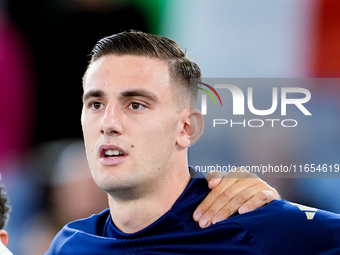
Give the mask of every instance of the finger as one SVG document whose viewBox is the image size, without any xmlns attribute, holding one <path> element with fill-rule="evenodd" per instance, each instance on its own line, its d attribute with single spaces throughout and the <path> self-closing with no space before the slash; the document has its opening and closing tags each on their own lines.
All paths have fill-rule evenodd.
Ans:
<svg viewBox="0 0 340 255">
<path fill-rule="evenodd" d="M 219 172 L 215 171 L 217 172 L 209 172 L 206 176 L 207 180 L 211 179 L 212 178 L 217 178 L 224 177 L 228 174 L 223 172 Z"/>
<path fill-rule="evenodd" d="M 206 227 L 213 223 L 213 224 L 217 222 L 225 219 L 238 210 L 238 208 L 253 196 L 258 191 L 255 187 L 254 189 L 248 186 L 256 185 L 254 184 L 258 181 L 249 179 L 247 182 L 247 187 L 249 188 L 244 189 L 244 182 L 237 182 L 220 194 L 210 206 L 199 222 L 201 227 Z"/>
<path fill-rule="evenodd" d="M 216 201 L 220 194 L 226 190 L 231 186 L 238 182 L 246 180 L 251 180 L 252 182 L 255 180 L 259 180 L 255 174 L 248 173 L 243 171 L 242 168 L 237 168 L 236 171 L 227 173 L 219 172 L 213 172 L 207 175 L 208 178 L 217 177 L 225 177 L 227 178 L 223 178 L 218 186 L 212 189 L 212 190 L 197 208 L 194 213 L 193 217 L 195 221 L 199 222 L 203 216 L 212 204 Z M 204 219 L 201 223 L 202 224 L 206 223 L 206 220 L 208 219 L 208 225 L 212 224 L 211 223 L 211 220 L 214 215 L 212 216 L 208 216 L 211 214 L 207 214 L 208 218 Z M 242 176 L 242 179 L 237 178 Z M 250 177 L 256 177 L 254 178 L 248 178 Z M 251 184 L 247 184 L 248 187 Z"/>
<path fill-rule="evenodd" d="M 264 190 L 262 191 L 261 191 L 256 194 L 243 205 L 239 208 L 238 212 L 241 214 L 252 211 L 259 208 L 275 199 L 281 199 L 279 195 L 276 190 Z"/>
<path fill-rule="evenodd" d="M 228 173 L 218 172 L 209 172 L 206 177 L 207 181 L 209 182 L 211 179 L 216 178 L 221 178 L 226 176 L 227 174 Z"/>
<path fill-rule="evenodd" d="M 244 213 L 259 208 L 265 204 L 271 202 L 275 198 L 279 197 L 279 195 L 276 196 L 275 193 L 277 193 L 275 189 L 271 190 L 271 187 L 264 182 L 251 186 L 245 189 L 240 192 L 226 205 L 220 210 L 212 220 L 212 224 L 214 224 L 229 217 L 232 214 L 242 207 L 241 212 Z M 270 190 L 264 190 L 267 188 Z"/>
<path fill-rule="evenodd" d="M 222 178 L 226 177 L 228 173 L 220 172 L 209 172 L 206 177 L 208 182 L 208 187 L 211 189 L 215 188 L 218 184 L 219 185 L 222 180 Z"/>
<path fill-rule="evenodd" d="M 227 178 L 223 178 L 221 181 L 220 185 L 219 185 L 213 189 L 212 190 L 197 208 L 195 211 L 193 216 L 194 220 L 198 222 L 206 212 L 209 208 L 219 196 L 219 195 L 231 186 L 237 181 L 237 179 L 231 178 L 232 179 Z"/>
<path fill-rule="evenodd" d="M 222 179 L 223 178 L 218 178 L 214 177 L 216 178 L 210 178 L 212 179 L 208 180 L 208 187 L 211 189 L 215 188 L 215 187 L 221 183 Z"/>
</svg>

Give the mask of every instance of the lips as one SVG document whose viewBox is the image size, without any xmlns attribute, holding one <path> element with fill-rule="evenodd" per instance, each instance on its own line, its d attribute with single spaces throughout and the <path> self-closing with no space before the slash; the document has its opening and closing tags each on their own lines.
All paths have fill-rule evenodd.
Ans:
<svg viewBox="0 0 340 255">
<path fill-rule="evenodd" d="M 111 145 L 102 145 L 99 147 L 99 151 L 100 161 L 103 165 L 110 166 L 112 166 L 116 165 L 125 160 L 128 155 L 123 149 L 117 146 Z"/>
</svg>

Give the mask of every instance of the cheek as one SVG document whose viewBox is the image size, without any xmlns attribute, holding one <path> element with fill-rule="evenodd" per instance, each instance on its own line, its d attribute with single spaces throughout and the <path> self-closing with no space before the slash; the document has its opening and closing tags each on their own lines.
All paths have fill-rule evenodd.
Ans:
<svg viewBox="0 0 340 255">
<path fill-rule="evenodd" d="M 87 117 L 83 115 L 82 114 L 81 122 L 84 138 L 85 140 L 91 137 L 91 133 L 93 137 L 94 133 L 95 135 L 95 128 L 96 130 L 94 123 L 96 122 L 93 120 L 91 120 Z"/>
<path fill-rule="evenodd" d="M 82 119 L 82 123 L 83 135 L 86 151 L 87 158 L 90 160 L 92 159 L 91 155 L 93 155 L 96 141 L 96 134 L 94 125 L 92 125 Z"/>
<path fill-rule="evenodd" d="M 143 138 L 144 142 L 152 146 L 152 144 L 164 143 L 164 147 L 166 145 L 165 143 L 173 142 L 175 139 L 175 132 L 177 128 L 177 123 L 174 118 L 164 118 L 161 117 L 157 118 L 153 118 L 153 121 L 147 124 L 140 126 L 137 128 L 139 133 L 138 137 Z"/>
</svg>

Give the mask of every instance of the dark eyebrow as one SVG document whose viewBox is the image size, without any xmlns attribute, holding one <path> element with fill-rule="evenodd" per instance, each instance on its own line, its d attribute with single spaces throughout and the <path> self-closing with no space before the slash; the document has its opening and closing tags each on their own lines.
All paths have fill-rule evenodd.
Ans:
<svg viewBox="0 0 340 255">
<path fill-rule="evenodd" d="M 158 101 L 158 99 L 156 95 L 151 92 L 141 89 L 137 89 L 135 90 L 130 90 L 124 91 L 121 93 L 121 97 L 143 97 L 149 100 L 154 102 Z"/>
<path fill-rule="evenodd" d="M 91 90 L 87 92 L 83 95 L 83 102 L 89 98 L 94 97 L 102 97 L 104 96 L 104 92 L 100 90 Z"/>
</svg>

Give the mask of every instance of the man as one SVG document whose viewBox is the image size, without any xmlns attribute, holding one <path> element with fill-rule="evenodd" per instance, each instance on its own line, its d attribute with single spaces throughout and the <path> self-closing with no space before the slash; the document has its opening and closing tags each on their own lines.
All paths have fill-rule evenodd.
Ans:
<svg viewBox="0 0 340 255">
<path fill-rule="evenodd" d="M 10 208 L 8 204 L 8 199 L 3 185 L 1 182 L 1 174 L 0 176 L 0 255 L 10 255 L 12 254 L 6 247 L 8 243 L 8 235 L 6 231 L 4 229 L 6 225 L 9 218 L 9 216 Z"/>
<path fill-rule="evenodd" d="M 334 229 L 339 230 L 339 224 L 332 224 L 340 218 L 330 213 L 318 211 L 315 215 L 316 220 L 307 222 L 305 214 L 296 206 L 284 201 L 276 201 L 251 213 L 234 216 L 220 222 L 227 213 L 218 214 L 212 221 L 216 223 L 204 229 L 199 228 L 209 225 L 206 209 L 210 204 L 211 211 L 219 211 L 229 199 L 222 195 L 215 203 L 207 203 L 195 218 L 203 220 L 198 224 L 191 217 L 197 206 L 209 192 L 206 181 L 191 169 L 188 172 L 187 148 L 200 137 L 203 131 L 203 117 L 195 108 L 198 93 L 196 85 L 190 87 L 190 79 L 200 79 L 201 74 L 197 65 L 188 59 L 178 45 L 173 41 L 167 38 L 131 31 L 107 37 L 99 41 L 93 49 L 90 63 L 83 80 L 84 94 L 83 98 L 84 104 L 81 118 L 87 155 L 92 175 L 97 185 L 108 194 L 110 209 L 86 219 L 67 224 L 55 238 L 47 254 L 305 254 L 311 254 L 326 251 L 333 252 L 339 241 L 330 237 Z M 313 230 L 323 244 L 309 243 Z M 222 194 L 221 190 L 212 193 Z"/>
</svg>

